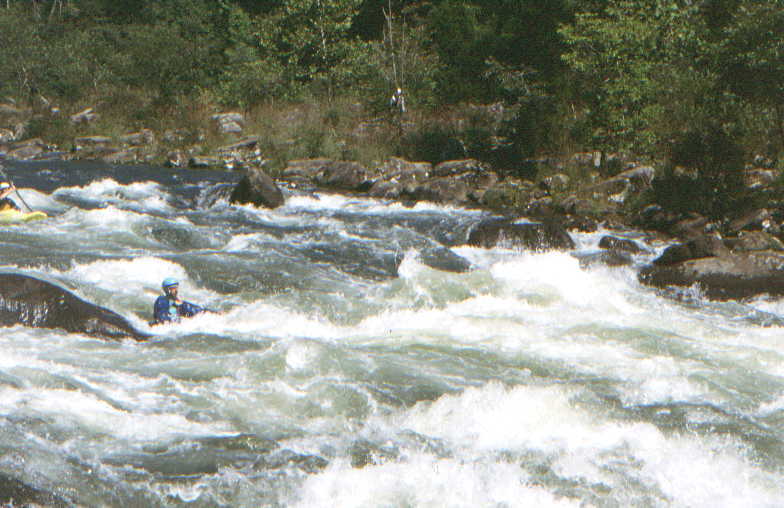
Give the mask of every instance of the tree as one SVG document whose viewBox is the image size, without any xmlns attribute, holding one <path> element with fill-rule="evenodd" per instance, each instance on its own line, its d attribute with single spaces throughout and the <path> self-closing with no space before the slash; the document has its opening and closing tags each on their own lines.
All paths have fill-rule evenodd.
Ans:
<svg viewBox="0 0 784 508">
<path fill-rule="evenodd" d="M 725 24 L 725 37 L 721 44 L 719 55 L 722 65 L 721 79 L 728 84 L 730 90 L 760 109 L 757 119 L 771 118 L 777 138 L 778 152 L 784 151 L 784 37 L 784 3 L 780 0 L 770 1 L 747 1 L 737 6 L 733 14 Z"/>
<path fill-rule="evenodd" d="M 281 6 L 270 16 L 265 18 L 260 25 L 260 41 L 265 58 L 275 58 L 286 70 L 290 84 L 296 87 L 306 83 L 314 84 L 323 89 L 328 98 L 332 98 L 340 87 L 353 85 L 357 78 L 354 74 L 357 70 L 356 65 L 362 60 L 357 56 L 367 54 L 369 47 L 351 32 L 352 21 L 362 0 L 281 0 Z"/>
<path fill-rule="evenodd" d="M 620 149 L 651 152 L 665 136 L 661 132 L 672 104 L 664 98 L 704 96 L 716 80 L 711 68 L 705 65 L 707 44 L 702 36 L 703 25 L 698 4 L 687 0 L 609 0 L 603 10 L 577 14 L 574 23 L 562 27 L 560 31 L 569 48 L 563 58 L 581 77 L 586 88 L 586 107 L 593 126 L 592 141 L 594 147 L 605 150 Z M 677 100 L 678 107 L 691 107 L 682 100 Z M 675 92 L 673 85 L 684 88 Z"/>
</svg>

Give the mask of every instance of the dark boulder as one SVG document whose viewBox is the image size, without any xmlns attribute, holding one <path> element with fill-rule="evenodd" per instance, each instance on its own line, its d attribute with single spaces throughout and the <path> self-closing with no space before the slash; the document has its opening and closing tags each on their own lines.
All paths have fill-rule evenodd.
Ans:
<svg viewBox="0 0 784 508">
<path fill-rule="evenodd" d="M 342 190 L 357 191 L 365 191 L 371 188 L 373 182 L 369 172 L 364 166 L 357 162 L 349 161 L 328 161 L 315 176 L 315 183 L 328 187 Z"/>
<path fill-rule="evenodd" d="M 654 265 L 663 266 L 676 264 L 687 260 L 718 256 L 725 256 L 729 254 L 729 250 L 724 244 L 723 240 L 714 236 L 705 235 L 696 238 L 685 243 L 673 245 L 667 248 L 653 263 Z"/>
<path fill-rule="evenodd" d="M 692 213 L 680 218 L 670 227 L 669 233 L 679 238 L 688 239 L 694 239 L 704 235 L 714 227 L 708 218 L 696 213 Z"/>
<path fill-rule="evenodd" d="M 697 283 L 706 297 L 717 300 L 743 299 L 765 294 L 776 296 L 784 296 L 784 253 L 766 251 L 698 258 L 671 264 L 652 264 L 639 272 L 639 280 L 645 284 L 661 288 L 672 286 L 688 287 Z"/>
<path fill-rule="evenodd" d="M 68 291 L 54 284 L 26 275 L 11 273 L 0 273 L 0 326 L 12 326 L 18 324 L 38 328 L 58 328 L 73 333 L 81 333 L 95 337 L 114 340 L 129 338 L 143 341 L 152 335 L 136 330 L 125 318 L 110 310 L 85 301 Z"/>
<path fill-rule="evenodd" d="M 725 244 L 734 251 L 760 251 L 767 250 L 784 251 L 784 244 L 775 236 L 769 233 L 762 231 L 741 231 L 737 237 L 725 239 Z"/>
<path fill-rule="evenodd" d="M 377 177 L 368 194 L 373 197 L 388 199 L 410 199 L 417 190 L 420 184 L 430 178 L 433 169 L 431 164 L 426 162 L 411 162 L 397 158 L 393 158 L 376 168 Z"/>
<path fill-rule="evenodd" d="M 299 159 L 289 161 L 286 168 L 281 173 L 281 178 L 288 180 L 293 180 L 314 181 L 318 173 L 328 164 L 333 161 L 330 159 Z"/>
<path fill-rule="evenodd" d="M 442 203 L 463 204 L 467 202 L 470 189 L 465 183 L 457 179 L 448 177 L 430 179 L 420 184 L 409 194 L 404 196 L 417 201 L 428 201 L 436 203 Z"/>
<path fill-rule="evenodd" d="M 497 246 L 513 248 L 520 248 L 537 251 L 556 250 L 566 250 L 574 248 L 575 244 L 563 226 L 554 221 L 538 222 L 522 222 L 505 219 L 490 219 L 482 222 L 469 232 L 468 244 L 485 248 L 490 248 Z"/>
<path fill-rule="evenodd" d="M 272 178 L 267 175 L 264 171 L 258 168 L 249 168 L 244 176 L 236 186 L 229 198 L 229 202 L 233 204 L 251 204 L 258 207 L 276 208 L 284 204 L 285 200 L 282 193 Z"/>
<path fill-rule="evenodd" d="M 492 210 L 504 211 L 505 210 L 521 210 L 525 209 L 534 197 L 534 184 L 528 181 L 509 178 L 501 182 L 499 182 L 487 189 L 482 196 L 480 203 L 483 206 Z"/>
<path fill-rule="evenodd" d="M 612 250 L 634 254 L 645 252 L 645 249 L 641 248 L 637 243 L 632 240 L 614 237 L 615 236 L 605 236 L 600 239 L 600 241 L 598 245 L 601 249 Z"/>
<path fill-rule="evenodd" d="M 631 256 L 627 253 L 614 250 L 605 250 L 603 251 L 587 254 L 577 254 L 575 255 L 579 261 L 581 269 L 589 268 L 598 265 L 614 267 L 621 266 L 628 266 L 634 264 Z"/>
<path fill-rule="evenodd" d="M 469 271 L 471 267 L 471 263 L 467 260 L 445 247 L 430 247 L 422 250 L 419 254 L 419 258 L 425 265 L 442 271 L 460 273 Z"/>
<path fill-rule="evenodd" d="M 742 230 L 760 230 L 764 229 L 764 225 L 771 220 L 772 214 L 766 209 L 756 209 L 741 216 L 731 222 L 728 226 L 728 230 L 732 232 L 738 232 Z"/>
</svg>

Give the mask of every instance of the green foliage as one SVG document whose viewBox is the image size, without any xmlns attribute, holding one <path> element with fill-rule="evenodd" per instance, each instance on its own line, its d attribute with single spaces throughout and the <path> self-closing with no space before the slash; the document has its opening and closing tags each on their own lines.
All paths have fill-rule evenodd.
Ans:
<svg viewBox="0 0 784 508">
<path fill-rule="evenodd" d="M 562 42 L 555 29 L 558 25 L 571 19 L 573 9 L 570 2 L 563 0 L 553 0 L 546 3 L 528 0 L 498 0 L 493 2 L 471 1 L 435 1 L 427 17 L 427 24 L 431 30 L 433 44 L 444 66 L 438 74 L 440 99 L 449 103 L 467 101 L 491 102 L 497 100 L 502 92 L 494 81 L 485 74 L 488 61 L 496 61 L 507 66 L 523 69 L 534 69 L 549 79 L 554 77 L 564 69 L 560 57 Z"/>
<path fill-rule="evenodd" d="M 535 177 L 536 167 L 524 161 L 586 149 L 659 157 L 672 153 L 669 176 L 659 182 L 658 198 L 675 208 L 706 209 L 716 216 L 729 210 L 725 203 L 739 204 L 745 193 L 737 181 L 738 153 L 721 152 L 729 140 L 747 156 L 758 152 L 775 159 L 784 152 L 784 5 L 781 0 L 493 0 L 166 0 L 67 0 L 14 1 L 0 4 L 0 95 L 14 98 L 22 106 L 42 105 L 41 95 L 65 112 L 96 105 L 102 112 L 100 128 L 119 132 L 128 127 L 181 124 L 192 133 L 218 108 L 240 108 L 247 113 L 262 111 L 276 120 L 255 125 L 268 141 L 262 146 L 282 165 L 287 157 L 362 157 L 366 163 L 392 152 L 411 159 L 435 161 L 471 156 L 490 163 L 505 176 Z M 27 131 L 63 141 L 72 133 L 61 117 L 36 116 Z M 406 94 L 407 113 L 390 110 L 389 97 L 398 85 Z M 295 121 L 274 112 L 309 111 Z"/>
<path fill-rule="evenodd" d="M 784 40 L 781 36 L 784 31 L 784 6 L 779 0 L 766 2 L 743 2 L 739 5 L 725 30 L 727 36 L 722 42 L 719 54 L 722 64 L 721 80 L 728 84 L 730 90 L 751 103 L 763 109 L 757 111 L 757 118 L 768 121 L 771 131 L 775 132 L 779 152 L 784 152 Z"/>
<path fill-rule="evenodd" d="M 603 11 L 578 13 L 573 24 L 561 28 L 561 32 L 570 49 L 564 56 L 567 63 L 584 77 L 587 90 L 585 105 L 594 127 L 592 135 L 593 146 L 602 150 L 623 149 L 649 153 L 655 149 L 662 138 L 656 128 L 667 113 L 665 95 L 704 95 L 714 77 L 700 65 L 707 45 L 701 37 L 702 25 L 697 4 L 680 0 L 609 0 Z M 693 76 L 696 70 L 699 79 L 690 81 L 683 76 Z M 674 89 L 673 84 L 689 85 L 684 89 Z"/>
<path fill-rule="evenodd" d="M 406 134 L 401 140 L 400 155 L 409 160 L 420 161 L 425 161 L 436 164 L 446 160 L 451 160 L 465 158 L 468 154 L 460 138 L 460 134 L 456 129 L 439 123 L 433 122 L 426 124 L 417 130 Z"/>
<path fill-rule="evenodd" d="M 90 84 L 86 63 L 80 56 L 87 44 L 80 34 L 72 32 L 64 32 L 39 24 L 24 11 L 20 9 L 0 9 L 0 47 L 4 48 L 0 53 L 0 92 L 6 95 L 28 99 L 33 99 L 40 95 L 77 99 L 84 88 Z"/>
<path fill-rule="evenodd" d="M 489 27 L 479 21 L 479 7 L 468 2 L 442 2 L 430 12 L 428 21 L 439 56 L 445 65 L 438 78 L 442 99 L 448 102 L 458 102 L 470 97 L 485 101 L 489 99 L 486 86 L 481 77 L 484 66 L 484 58 L 485 52 L 480 49 L 484 46 L 489 35 Z"/>
<path fill-rule="evenodd" d="M 282 0 L 279 8 L 261 22 L 259 40 L 263 58 L 277 60 L 284 71 L 287 86 L 296 86 L 308 83 L 325 92 L 330 99 L 342 87 L 353 84 L 355 67 L 350 64 L 361 61 L 359 56 L 368 51 L 366 45 L 350 35 L 352 21 L 361 0 Z"/>
<path fill-rule="evenodd" d="M 727 134 L 720 126 L 714 125 L 699 131 L 689 131 L 682 134 L 673 142 L 668 162 L 659 178 L 654 180 L 653 193 L 656 202 L 671 210 L 683 213 L 696 212 L 706 215 L 714 219 L 736 216 L 746 211 L 749 205 L 748 192 L 745 187 L 742 173 L 744 156 L 743 150 L 736 141 L 736 136 Z"/>
</svg>

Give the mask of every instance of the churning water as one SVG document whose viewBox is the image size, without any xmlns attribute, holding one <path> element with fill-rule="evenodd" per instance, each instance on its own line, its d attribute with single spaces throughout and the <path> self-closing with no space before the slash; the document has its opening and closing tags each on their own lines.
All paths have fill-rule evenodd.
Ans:
<svg viewBox="0 0 784 508">
<path fill-rule="evenodd" d="M 211 188 L 237 180 L 236 174 L 38 163 L 16 165 L 9 171 L 29 204 L 53 218 L 25 225 L 0 225 L 0 264 L 3 270 L 22 272 L 60 284 L 84 298 L 126 316 L 139 328 L 159 335 L 149 342 L 108 342 L 77 334 L 18 326 L 0 329 L 0 472 L 77 506 L 517 507 L 522 506 L 784 506 L 784 301 L 763 299 L 750 303 L 709 303 L 694 290 L 679 298 L 639 285 L 635 267 L 582 267 L 575 254 L 593 252 L 602 233 L 574 235 L 577 251 L 540 253 L 464 246 L 469 230 L 487 215 L 480 212 L 422 204 L 413 207 L 362 198 L 288 191 L 286 206 L 272 211 L 219 203 L 202 206 Z M 147 326 L 162 278 L 179 277 L 182 297 L 218 311 L 175 325 Z M 456 264 L 460 257 L 472 267 L 463 273 L 432 268 Z M 640 265 L 656 254 L 636 258 Z"/>
</svg>

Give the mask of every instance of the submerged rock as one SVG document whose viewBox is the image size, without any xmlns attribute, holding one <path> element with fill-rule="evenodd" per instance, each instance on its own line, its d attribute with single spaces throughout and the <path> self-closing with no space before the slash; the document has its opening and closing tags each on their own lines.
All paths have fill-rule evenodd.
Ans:
<svg viewBox="0 0 784 508">
<path fill-rule="evenodd" d="M 10 507 L 14 506 L 25 507 L 45 506 L 50 507 L 68 507 L 72 504 L 52 493 L 31 486 L 21 481 L 0 472 L 0 505 Z"/>
<path fill-rule="evenodd" d="M 445 247 L 431 247 L 422 250 L 418 255 L 423 264 L 436 269 L 449 272 L 462 273 L 470 270 L 472 263 Z"/>
<path fill-rule="evenodd" d="M 138 340 L 144 340 L 152 336 L 135 329 L 127 319 L 112 311 L 83 300 L 67 290 L 56 285 L 27 275 L 11 273 L 0 273 L 0 326 L 12 326 L 18 324 L 38 328 L 54 328 L 101 338 L 115 340 L 130 338 Z"/>
<path fill-rule="evenodd" d="M 598 265 L 614 267 L 621 266 L 628 266 L 633 264 L 633 260 L 629 254 L 627 253 L 616 250 L 603 250 L 603 251 L 587 254 L 576 254 L 575 256 L 579 261 L 581 268 L 589 268 Z"/>
</svg>

